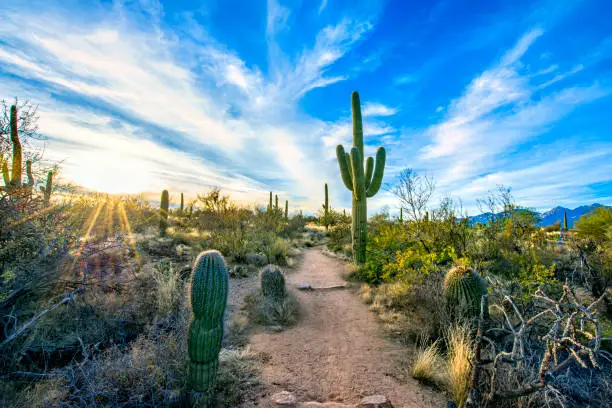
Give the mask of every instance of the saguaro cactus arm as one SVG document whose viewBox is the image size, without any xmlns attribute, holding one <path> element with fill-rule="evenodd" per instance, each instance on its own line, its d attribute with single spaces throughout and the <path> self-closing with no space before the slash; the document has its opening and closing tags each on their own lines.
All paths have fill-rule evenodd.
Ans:
<svg viewBox="0 0 612 408">
<path fill-rule="evenodd" d="M 381 186 L 383 177 L 386 158 L 386 152 L 384 147 L 379 147 L 377 151 L 376 158 L 376 162 L 375 169 L 372 175 L 372 177 L 367 187 L 367 197 L 373 197 L 379 190 Z M 370 156 L 369 160 L 372 159 Z"/>
<path fill-rule="evenodd" d="M 338 145 L 336 149 L 339 166 L 342 179 L 344 183 L 348 190 L 353 190 L 353 186 L 352 175 L 350 164 L 350 160 L 348 154 L 346 154 L 344 149 L 342 145 Z"/>
</svg>

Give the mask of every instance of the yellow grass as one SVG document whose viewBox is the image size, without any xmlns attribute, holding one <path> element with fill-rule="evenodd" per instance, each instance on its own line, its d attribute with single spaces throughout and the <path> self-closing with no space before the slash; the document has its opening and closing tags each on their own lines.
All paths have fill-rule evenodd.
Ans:
<svg viewBox="0 0 612 408">
<path fill-rule="evenodd" d="M 439 341 L 438 340 L 424 349 L 420 349 L 417 354 L 415 361 L 413 364 L 411 373 L 412 377 L 418 380 L 429 382 L 435 381 L 437 372 L 436 367 L 439 359 L 438 350 L 438 345 Z"/>
<path fill-rule="evenodd" d="M 464 326 L 455 326 L 448 331 L 447 338 L 449 345 L 449 354 L 447 363 L 449 391 L 458 407 L 462 408 L 467 400 L 470 385 L 471 363 L 472 356 L 471 343 L 468 328 Z"/>
</svg>

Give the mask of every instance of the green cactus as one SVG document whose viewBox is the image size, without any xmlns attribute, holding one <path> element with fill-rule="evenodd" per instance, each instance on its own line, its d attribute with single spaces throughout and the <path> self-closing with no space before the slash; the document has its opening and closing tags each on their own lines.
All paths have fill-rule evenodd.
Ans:
<svg viewBox="0 0 612 408">
<path fill-rule="evenodd" d="M 563 225 L 563 229 L 566 231 L 568 230 L 567 215 L 568 214 L 564 211 Z"/>
<path fill-rule="evenodd" d="M 404 208 L 400 207 L 400 212 L 399 219 L 400 223 L 403 223 L 403 209 Z"/>
<path fill-rule="evenodd" d="M 284 218 L 285 216 L 285 220 L 288 220 L 288 200 L 286 200 L 285 205 L 285 213 Z"/>
<path fill-rule="evenodd" d="M 182 216 L 184 209 L 184 196 L 182 192 L 180 194 L 180 208 L 179 212 Z"/>
<path fill-rule="evenodd" d="M 12 162 L 11 171 L 10 175 L 7 161 L 2 160 L 2 170 L 4 185 L 5 185 L 4 189 L 10 194 L 22 186 L 21 177 L 22 179 L 22 148 L 18 133 L 18 122 L 17 109 L 16 105 L 12 105 L 10 109 L 9 125 L 10 131 L 10 137 L 12 145 Z M 31 173 L 31 162 L 29 162 L 27 172 L 28 170 L 28 185 L 33 185 L 33 179 Z"/>
<path fill-rule="evenodd" d="M 328 185 L 329 184 L 325 183 L 325 201 L 323 205 L 324 213 L 324 221 L 325 229 L 328 230 L 329 224 L 329 206 L 328 189 Z"/>
<path fill-rule="evenodd" d="M 278 266 L 273 265 L 269 265 L 260 271 L 260 275 L 261 291 L 264 297 L 269 297 L 277 299 L 283 299 L 286 293 L 285 284 L 285 278 L 283 273 Z"/>
<path fill-rule="evenodd" d="M 20 141 L 18 135 L 18 130 L 17 109 L 16 105 L 12 105 L 10 113 L 10 124 L 11 140 L 13 148 L 12 169 L 11 180 L 10 182 L 12 187 L 21 187 L 22 163 L 22 149 Z"/>
<path fill-rule="evenodd" d="M 459 306 L 466 315 L 472 317 L 477 317 L 480 313 L 481 297 L 487 293 L 487 285 L 485 280 L 481 278 L 478 274 L 466 265 L 456 265 L 447 272 L 443 283 L 444 295 L 451 306 Z M 488 317 L 488 307 L 485 311 L 485 317 Z"/>
<path fill-rule="evenodd" d="M 275 195 L 275 208 L 274 206 L 275 212 L 278 211 L 279 208 L 278 203 L 278 195 Z"/>
<path fill-rule="evenodd" d="M 191 290 L 191 303 L 194 317 L 190 325 L 188 343 L 190 383 L 192 388 L 198 392 L 206 392 L 208 397 L 214 388 L 218 364 L 218 357 L 221 347 L 223 336 L 223 318 L 227 303 L 229 281 L 226 264 L 221 254 L 215 250 L 201 252 L 195 262 L 192 273 Z"/>
<path fill-rule="evenodd" d="M 376 162 L 370 157 L 366 160 L 364 173 L 364 150 L 362 121 L 359 94 L 353 91 L 352 96 L 353 142 L 353 147 L 350 154 L 346 153 L 342 145 L 338 145 L 336 150 L 340 171 L 344 184 L 352 193 L 352 245 L 354 262 L 358 265 L 365 263 L 366 257 L 367 229 L 367 198 L 372 197 L 379 191 L 382 182 L 386 157 L 386 152 L 383 147 L 379 147 L 376 154 Z"/>
<path fill-rule="evenodd" d="M 53 173 L 54 172 L 50 171 L 47 174 L 47 178 L 45 187 L 41 187 L 41 191 L 43 192 L 44 202 L 44 203 L 47 207 L 50 203 L 51 196 L 52 192 L 53 180 Z"/>
<path fill-rule="evenodd" d="M 270 212 L 271 214 L 273 207 L 273 194 L 271 190 L 269 194 L 269 199 L 268 212 Z"/>
<path fill-rule="evenodd" d="M 166 235 L 166 231 L 168 226 L 168 220 L 169 198 L 169 194 L 167 190 L 163 190 L 161 195 L 160 208 L 160 236 L 164 237 Z"/>
</svg>

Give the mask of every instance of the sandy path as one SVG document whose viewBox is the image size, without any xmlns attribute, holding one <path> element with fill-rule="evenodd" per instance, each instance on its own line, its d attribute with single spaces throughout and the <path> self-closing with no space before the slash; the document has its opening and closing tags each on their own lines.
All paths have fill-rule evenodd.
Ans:
<svg viewBox="0 0 612 408">
<path fill-rule="evenodd" d="M 401 383 L 389 375 L 406 350 L 382 337 L 375 317 L 350 289 L 322 291 L 297 291 L 302 310 L 302 318 L 295 327 L 280 333 L 259 332 L 251 336 L 251 346 L 254 351 L 265 353 L 271 358 L 264 366 L 263 380 L 269 395 L 282 390 L 292 391 L 300 401 L 342 401 L 346 403 L 357 403 L 363 395 L 385 394 L 397 408 L 408 407 L 445 407 L 445 400 L 430 390 L 423 387 L 411 379 Z M 301 264 L 297 271 L 288 275 L 288 285 L 293 288 L 301 283 L 310 283 L 314 288 L 345 284 L 341 276 L 345 266 L 339 261 L 323 255 L 319 248 L 312 248 L 305 253 Z M 260 406 L 272 407 L 267 396 L 260 401 Z"/>
</svg>

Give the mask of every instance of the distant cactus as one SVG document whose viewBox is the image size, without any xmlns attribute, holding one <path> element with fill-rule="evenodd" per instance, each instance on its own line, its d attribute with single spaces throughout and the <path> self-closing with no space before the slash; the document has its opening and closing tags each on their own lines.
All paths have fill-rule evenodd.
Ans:
<svg viewBox="0 0 612 408">
<path fill-rule="evenodd" d="M 51 195 L 52 194 L 53 180 L 53 173 L 54 172 L 50 171 L 47 174 L 47 178 L 45 187 L 41 187 L 41 191 L 43 192 L 44 199 L 44 203 L 47 207 L 50 203 Z"/>
<path fill-rule="evenodd" d="M 184 196 L 182 192 L 180 194 L 180 210 L 179 212 L 182 216 L 184 209 Z"/>
<path fill-rule="evenodd" d="M 270 212 L 271 214 L 273 207 L 273 194 L 271 190 L 269 194 L 269 199 L 268 212 Z"/>
<path fill-rule="evenodd" d="M 487 283 L 477 273 L 467 266 L 463 265 L 456 265 L 448 271 L 445 277 L 443 287 L 445 296 L 450 305 L 455 306 L 459 306 L 463 312 L 472 317 L 478 316 L 480 312 L 480 305 L 482 296 L 487 294 Z M 488 317 L 488 310 L 485 310 L 485 313 Z"/>
<path fill-rule="evenodd" d="M 18 124 L 17 109 L 16 105 L 12 105 L 10 112 L 10 126 L 11 140 L 13 148 L 12 167 L 11 181 L 10 182 L 12 187 L 21 187 L 22 163 L 22 149 L 20 141 L 18 135 Z"/>
<path fill-rule="evenodd" d="M 12 145 L 12 158 L 11 173 L 9 174 L 8 162 L 3 160 L 2 167 L 3 180 L 5 185 L 4 190 L 10 194 L 22 186 L 21 177 L 22 179 L 22 148 L 18 133 L 18 122 L 17 109 L 16 105 L 12 105 L 10 109 L 9 123 L 10 133 L 10 137 Z M 31 175 L 31 161 L 28 165 L 28 185 L 30 181 L 33 186 L 33 179 Z"/>
<path fill-rule="evenodd" d="M 330 211 L 329 206 L 328 189 L 328 185 L 329 184 L 325 183 L 325 200 L 323 205 L 324 213 L 324 225 L 326 230 L 328 230 L 329 226 Z"/>
<path fill-rule="evenodd" d="M 566 232 L 568 229 L 567 214 L 565 210 L 564 213 L 563 224 L 563 228 Z"/>
<path fill-rule="evenodd" d="M 160 208 L 160 236 L 164 237 L 166 235 L 166 231 L 168 226 L 168 220 L 169 198 L 169 194 L 167 190 L 163 190 L 161 195 Z"/>
<path fill-rule="evenodd" d="M 288 200 L 286 200 L 285 205 L 285 213 L 284 218 L 285 216 L 285 220 L 288 220 Z"/>
<path fill-rule="evenodd" d="M 357 92 L 352 92 L 353 146 L 350 154 L 346 153 L 342 145 L 337 145 L 336 152 L 343 184 L 352 192 L 352 248 L 354 263 L 358 265 L 364 264 L 366 260 L 367 228 L 367 197 L 373 197 L 379 190 L 382 182 L 386 157 L 386 150 L 381 146 L 376 152 L 376 164 L 370 156 L 365 162 L 365 172 L 364 168 L 364 152 L 362 119 L 359 96 Z"/>
<path fill-rule="evenodd" d="M 400 223 L 403 223 L 403 209 L 404 208 L 400 207 L 400 212 L 399 219 Z"/>
<path fill-rule="evenodd" d="M 192 388 L 198 392 L 205 392 L 210 396 L 215 384 L 218 362 L 218 357 L 221 347 L 223 336 L 223 318 L 227 303 L 229 281 L 226 264 L 221 254 L 214 249 L 200 253 L 196 260 L 192 271 L 191 292 L 191 303 L 194 317 L 190 325 L 188 343 L 190 383 Z"/>
<path fill-rule="evenodd" d="M 260 275 L 261 291 L 264 297 L 269 297 L 277 299 L 285 298 L 284 297 L 286 293 L 285 282 L 285 278 L 283 273 L 278 266 L 270 265 L 261 270 Z"/>
<path fill-rule="evenodd" d="M 274 206 L 275 211 L 278 211 L 279 208 L 278 203 L 278 195 L 275 195 L 275 208 Z"/>
</svg>

